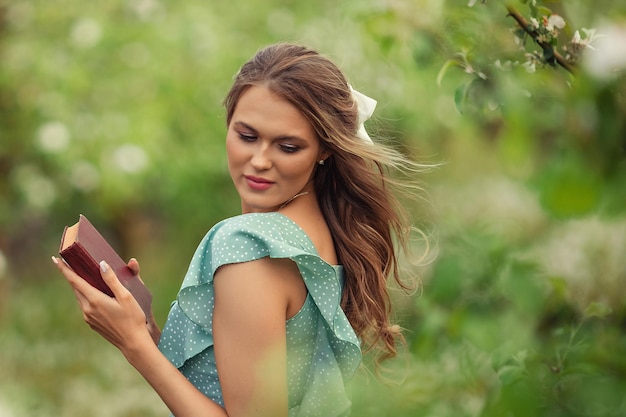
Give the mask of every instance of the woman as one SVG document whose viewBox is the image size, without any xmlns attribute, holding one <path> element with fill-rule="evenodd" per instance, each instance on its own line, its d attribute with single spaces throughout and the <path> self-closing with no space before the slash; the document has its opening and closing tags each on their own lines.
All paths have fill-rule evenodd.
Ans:
<svg viewBox="0 0 626 417">
<path fill-rule="evenodd" d="M 394 240 L 404 247 L 408 230 L 399 205 L 389 189 L 392 183 L 384 174 L 385 167 L 409 166 L 399 154 L 371 141 L 363 126 L 376 102 L 352 90 L 341 71 L 328 59 L 307 48 L 291 44 L 276 44 L 260 50 L 239 72 L 225 101 L 228 128 L 226 146 L 230 175 L 241 199 L 242 215 L 222 221 L 211 229 L 196 251 L 161 335 L 152 317 L 146 318 L 137 304 L 104 262 L 101 274 L 116 296 L 112 299 L 96 291 L 61 262 L 52 258 L 74 289 L 87 323 L 117 347 L 158 393 L 175 416 L 337 416 L 350 414 L 350 403 L 344 387 L 360 363 L 362 345 L 380 348 L 383 357 L 393 357 L 400 328 L 389 323 L 390 308 L 386 285 L 388 276 L 400 283 Z M 129 267 L 139 275 L 138 261 L 130 260 Z"/>
</svg>

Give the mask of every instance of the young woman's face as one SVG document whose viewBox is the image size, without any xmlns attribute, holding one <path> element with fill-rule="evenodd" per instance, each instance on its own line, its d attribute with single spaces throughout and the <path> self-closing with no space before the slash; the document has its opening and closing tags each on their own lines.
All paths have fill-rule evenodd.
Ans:
<svg viewBox="0 0 626 417">
<path fill-rule="evenodd" d="M 229 171 L 232 179 L 241 199 L 243 213 L 276 211 L 286 201 L 303 191 L 313 192 L 312 175 L 317 163 L 322 157 L 320 145 L 312 126 L 296 107 L 284 99 L 274 94 L 266 86 L 251 86 L 239 99 L 228 128 L 226 143 Z"/>
</svg>

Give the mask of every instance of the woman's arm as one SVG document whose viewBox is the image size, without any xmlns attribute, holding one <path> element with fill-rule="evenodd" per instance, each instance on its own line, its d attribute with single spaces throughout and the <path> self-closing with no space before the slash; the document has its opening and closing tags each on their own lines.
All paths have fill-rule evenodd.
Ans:
<svg viewBox="0 0 626 417">
<path fill-rule="evenodd" d="M 52 258 L 58 268 L 72 287 L 77 298 L 85 320 L 89 326 L 118 348 L 163 400 L 173 414 L 179 417 L 227 417 L 226 411 L 194 387 L 169 361 L 159 350 L 148 327 L 145 315 L 132 295 L 121 283 L 110 268 L 104 268 L 101 275 L 116 297 L 114 299 L 94 288 L 75 273 L 64 262 Z"/>
<path fill-rule="evenodd" d="M 296 265 L 292 261 L 264 258 L 254 261 L 227 265 L 220 268 L 214 276 L 215 300 L 213 327 L 215 356 L 226 409 L 231 417 L 247 416 L 264 417 L 287 417 L 288 411 L 286 332 L 286 319 L 300 308 L 306 297 L 306 289 Z"/>
</svg>

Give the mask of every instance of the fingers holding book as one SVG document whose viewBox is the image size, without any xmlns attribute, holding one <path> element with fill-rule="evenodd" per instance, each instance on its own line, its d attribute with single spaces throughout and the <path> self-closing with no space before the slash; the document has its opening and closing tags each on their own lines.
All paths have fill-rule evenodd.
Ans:
<svg viewBox="0 0 626 417">
<path fill-rule="evenodd" d="M 92 298 L 98 295 L 98 293 L 104 294 L 90 284 L 80 276 L 71 268 L 67 264 L 64 260 L 52 256 L 52 261 L 68 282 L 76 294 L 79 299 L 79 303 L 82 305 L 86 298 Z"/>
<path fill-rule="evenodd" d="M 107 285 L 108 288 L 112 291 L 115 298 L 122 297 L 130 294 L 130 292 L 123 286 L 114 272 L 106 261 L 102 260 L 99 263 L 100 272 L 103 280 Z"/>
<path fill-rule="evenodd" d="M 132 258 L 128 261 L 127 265 L 133 274 L 133 275 L 138 276 L 140 275 L 140 267 L 138 262 L 137 259 L 133 258 Z"/>
<path fill-rule="evenodd" d="M 95 304 L 105 302 L 99 300 L 118 300 L 118 305 L 121 298 L 130 298 L 138 305 L 131 293 L 122 284 L 115 273 L 105 261 L 99 262 L 100 273 L 104 282 L 113 294 L 113 298 L 94 287 L 87 281 L 68 266 L 66 262 L 53 256 L 52 260 L 62 274 L 71 286 L 78 298 L 82 311 L 89 309 L 88 304 Z"/>
<path fill-rule="evenodd" d="M 96 300 L 103 298 L 110 299 L 110 297 L 94 287 L 86 281 L 69 267 L 64 260 L 61 260 L 53 256 L 52 260 L 62 274 L 70 285 L 75 294 L 82 312 L 84 320 L 91 325 L 90 320 L 90 313 L 93 309 L 92 305 L 97 304 Z"/>
<path fill-rule="evenodd" d="M 124 262 L 102 235 L 85 216 L 81 214 L 77 223 L 64 229 L 59 249 L 59 253 L 67 265 L 79 276 L 93 286 L 113 298 L 113 293 L 109 287 L 103 280 L 99 262 L 105 260 L 120 281 L 138 301 L 147 318 L 151 315 L 151 309 L 152 295 L 139 277 L 139 264 L 135 259 L 131 259 L 128 263 Z"/>
<path fill-rule="evenodd" d="M 147 319 L 145 314 L 140 306 L 129 290 L 123 285 L 108 264 L 104 261 L 100 263 L 100 269 L 103 281 L 107 284 L 115 296 L 111 297 L 95 288 L 77 274 L 62 261 L 52 256 L 54 263 L 72 287 L 76 295 L 86 323 L 111 343 L 122 350 L 131 345 L 134 338 L 145 336 L 152 337 L 146 325 Z"/>
</svg>

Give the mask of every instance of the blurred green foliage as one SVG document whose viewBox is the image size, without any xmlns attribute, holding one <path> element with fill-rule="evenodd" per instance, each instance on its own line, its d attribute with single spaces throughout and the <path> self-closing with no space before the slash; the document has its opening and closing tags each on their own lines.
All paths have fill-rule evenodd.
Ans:
<svg viewBox="0 0 626 417">
<path fill-rule="evenodd" d="M 369 0 L 301 2 L 276 0 L 162 2 L 158 0 L 63 1 L 7 0 L 0 4 L 0 367 L 0 416 L 156 416 L 168 413 L 158 399 L 116 352 L 84 325 L 70 291 L 47 261 L 55 253 L 61 230 L 84 212 L 126 257 L 136 256 L 155 297 L 155 315 L 163 323 L 196 243 L 215 221 L 237 213 L 240 207 L 227 173 L 223 144 L 225 125 L 221 102 L 238 67 L 264 44 L 284 40 L 303 42 L 334 58 L 358 89 L 380 101 L 371 128 L 418 160 L 442 165 L 420 178 L 426 189 L 425 201 L 408 202 L 417 224 L 431 237 L 432 250 L 425 265 L 406 267 L 422 279 L 417 294 L 395 296 L 398 321 L 406 328 L 407 350 L 375 377 L 372 366 L 363 368 L 354 384 L 354 416 L 626 416 L 626 302 L 623 295 L 626 288 L 626 101 L 625 58 L 626 5 L 618 0 L 576 1 Z M 549 43 L 563 56 L 572 52 L 571 40 L 595 28 L 597 36 L 572 72 L 540 60 L 544 52 L 508 13 L 511 6 L 529 21 L 557 14 L 567 23 Z"/>
</svg>

